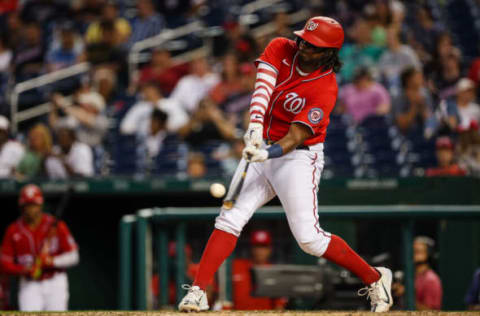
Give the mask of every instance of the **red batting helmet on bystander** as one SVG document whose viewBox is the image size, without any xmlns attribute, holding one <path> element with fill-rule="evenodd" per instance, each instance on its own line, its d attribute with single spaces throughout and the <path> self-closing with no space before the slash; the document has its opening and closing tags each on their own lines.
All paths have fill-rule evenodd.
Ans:
<svg viewBox="0 0 480 316">
<path fill-rule="evenodd" d="M 313 45 L 317 47 L 325 47 L 336 48 L 340 49 L 343 43 L 344 39 L 344 32 L 342 26 L 335 20 L 331 18 L 322 16 L 317 16 L 309 19 L 302 30 L 295 31 L 294 34 L 299 37 Z"/>
<path fill-rule="evenodd" d="M 253 246 L 270 246 L 272 242 L 272 240 L 270 232 L 265 230 L 255 230 L 257 231 L 253 231 L 250 237 L 250 244 Z"/>
<path fill-rule="evenodd" d="M 44 202 L 43 194 L 41 190 L 37 185 L 33 184 L 28 184 L 23 187 L 20 192 L 19 201 L 19 205 L 22 206 L 29 204 L 33 204 L 42 205 Z"/>
</svg>

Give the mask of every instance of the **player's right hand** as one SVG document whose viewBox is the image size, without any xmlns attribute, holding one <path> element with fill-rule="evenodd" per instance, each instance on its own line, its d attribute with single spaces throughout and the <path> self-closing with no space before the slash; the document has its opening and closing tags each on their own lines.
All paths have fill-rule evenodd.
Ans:
<svg viewBox="0 0 480 316">
<path fill-rule="evenodd" d="M 263 140 L 263 125 L 259 123 L 256 123 L 250 122 L 247 130 L 244 136 L 244 140 L 246 147 L 247 147 L 254 146 L 252 147 L 260 148 L 262 144 Z"/>
</svg>

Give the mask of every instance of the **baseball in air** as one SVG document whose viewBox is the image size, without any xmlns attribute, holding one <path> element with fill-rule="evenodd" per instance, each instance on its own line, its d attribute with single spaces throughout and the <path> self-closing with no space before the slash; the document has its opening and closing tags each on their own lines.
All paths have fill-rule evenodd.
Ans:
<svg viewBox="0 0 480 316">
<path fill-rule="evenodd" d="M 212 196 L 216 198 L 220 198 L 224 196 L 226 192 L 226 189 L 224 185 L 220 183 L 214 183 L 210 185 L 210 192 Z"/>
</svg>

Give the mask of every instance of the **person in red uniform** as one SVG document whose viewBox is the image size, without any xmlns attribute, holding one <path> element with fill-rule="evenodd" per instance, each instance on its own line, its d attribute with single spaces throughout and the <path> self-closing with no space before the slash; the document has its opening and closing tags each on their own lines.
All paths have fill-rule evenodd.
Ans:
<svg viewBox="0 0 480 316">
<path fill-rule="evenodd" d="M 58 311 L 67 310 L 69 297 L 67 276 L 65 269 L 77 264 L 79 260 L 78 248 L 65 222 L 61 221 L 56 221 L 54 217 L 43 212 L 43 205 L 44 199 L 41 189 L 33 184 L 28 184 L 22 188 L 20 192 L 19 203 L 21 214 L 20 218 L 8 226 L 2 242 L 0 261 L 1 268 L 7 274 L 19 276 L 20 278 L 18 298 L 20 311 Z"/>
<path fill-rule="evenodd" d="M 251 276 L 251 268 L 256 265 L 269 265 L 272 251 L 272 240 L 270 232 L 265 230 L 257 230 L 252 232 L 250 237 L 251 255 L 251 259 L 234 259 L 232 267 L 233 297 L 233 308 L 237 310 L 283 310 L 286 304 L 286 299 L 280 298 L 258 297 L 252 296 L 253 286 Z"/>
<path fill-rule="evenodd" d="M 451 176 L 466 176 L 466 171 L 460 168 L 458 164 L 454 162 L 454 145 L 450 137 L 446 136 L 443 136 L 436 139 L 436 154 L 438 165 L 437 167 L 428 168 L 424 174 L 428 177 Z"/>
<path fill-rule="evenodd" d="M 321 16 L 309 19 L 302 30 L 293 32 L 297 37 L 295 41 L 280 37 L 272 40 L 256 62 L 257 74 L 255 86 L 250 105 L 250 122 L 244 138 L 246 146 L 243 152 L 243 157 L 233 178 L 232 183 L 242 176 L 248 163 L 242 187 L 231 209 L 223 208 L 215 221 L 215 228 L 204 250 L 194 282 L 178 306 L 180 311 L 201 311 L 209 308 L 204 290 L 213 278 L 215 272 L 233 250 L 244 226 L 256 210 L 277 195 L 284 209 L 290 229 L 300 248 L 309 254 L 327 259 L 347 269 L 360 278 L 366 287 L 359 291 L 359 295 L 366 295 L 370 299 L 372 312 L 384 312 L 389 310 L 392 304 L 391 290 L 392 272 L 384 267 L 372 267 L 347 245 L 343 239 L 322 229 L 319 224 L 317 193 L 324 162 L 323 148 L 330 114 L 337 100 L 338 89 L 335 74 L 341 67 L 338 53 L 343 43 L 344 35 L 342 26 L 333 19 Z"/>
</svg>

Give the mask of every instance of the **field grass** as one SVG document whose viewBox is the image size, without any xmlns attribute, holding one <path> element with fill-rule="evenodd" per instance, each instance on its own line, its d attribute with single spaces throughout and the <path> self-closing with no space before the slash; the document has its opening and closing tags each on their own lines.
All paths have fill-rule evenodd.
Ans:
<svg viewBox="0 0 480 316">
<path fill-rule="evenodd" d="M 265 315 L 282 315 L 289 316 L 293 315 L 306 316 L 372 316 L 379 315 L 378 313 L 362 312 L 318 311 L 285 311 L 281 312 L 269 311 L 219 311 L 217 312 L 212 312 L 192 313 L 191 316 L 250 316 L 262 314 Z M 73 316 L 77 315 L 94 316 L 120 316 L 124 315 L 129 316 L 138 316 L 142 315 L 153 316 L 163 316 L 174 315 L 179 316 L 184 314 L 174 311 L 134 311 L 130 312 L 124 311 L 81 311 L 59 312 L 33 312 L 29 313 L 14 311 L 0 311 L 0 315 L 25 315 L 56 316 Z M 434 312 L 436 311 L 418 312 L 392 311 L 387 313 L 383 313 L 380 315 L 397 316 L 450 316 L 463 315 L 467 316 L 480 315 L 480 312 L 467 312 L 463 311 L 451 312 Z"/>
</svg>

